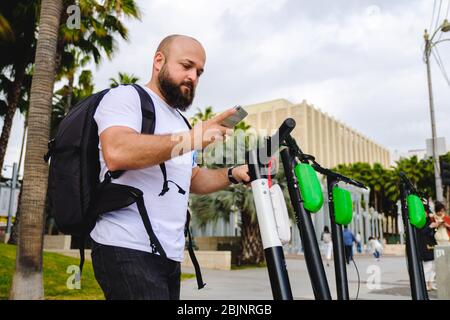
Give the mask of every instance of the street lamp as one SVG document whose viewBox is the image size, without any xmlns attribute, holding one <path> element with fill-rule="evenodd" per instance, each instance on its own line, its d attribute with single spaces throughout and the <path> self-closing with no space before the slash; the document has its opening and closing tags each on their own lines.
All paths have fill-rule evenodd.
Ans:
<svg viewBox="0 0 450 320">
<path fill-rule="evenodd" d="M 442 26 L 441 27 L 442 32 L 446 32 L 450 31 L 450 24 L 447 19 L 445 19 Z"/>
<path fill-rule="evenodd" d="M 432 48 L 441 42 L 450 41 L 450 39 L 439 40 L 433 43 L 433 40 L 438 31 L 446 32 L 450 32 L 450 24 L 446 18 L 441 26 L 436 30 L 430 38 L 426 29 L 424 34 L 425 46 L 425 52 L 424 50 L 425 61 L 427 68 L 427 73 L 429 96 L 430 114 L 431 118 L 432 138 L 432 147 L 434 167 L 435 175 L 436 195 L 436 199 L 441 202 L 443 201 L 443 191 L 441 177 L 440 172 L 439 155 L 437 154 L 436 139 L 436 131 L 434 109 L 433 97 L 432 90 L 431 73 L 430 64 L 430 56 L 432 52 Z"/>
</svg>

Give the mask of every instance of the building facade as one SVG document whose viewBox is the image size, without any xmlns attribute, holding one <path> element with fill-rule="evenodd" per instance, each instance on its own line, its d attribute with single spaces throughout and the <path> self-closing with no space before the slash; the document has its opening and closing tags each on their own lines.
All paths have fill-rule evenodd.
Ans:
<svg viewBox="0 0 450 320">
<path fill-rule="evenodd" d="M 390 154 L 389 150 L 376 143 L 360 133 L 325 113 L 308 104 L 304 101 L 299 104 L 294 104 L 284 99 L 266 102 L 243 107 L 249 114 L 245 120 L 249 124 L 258 132 L 261 130 L 269 130 L 267 134 L 271 134 L 286 118 L 291 117 L 296 121 L 296 127 L 292 134 L 295 139 L 304 152 L 315 156 L 317 161 L 324 167 L 332 168 L 340 164 L 348 164 L 358 162 L 364 162 L 372 164 L 379 163 L 384 167 L 390 167 Z"/>
</svg>

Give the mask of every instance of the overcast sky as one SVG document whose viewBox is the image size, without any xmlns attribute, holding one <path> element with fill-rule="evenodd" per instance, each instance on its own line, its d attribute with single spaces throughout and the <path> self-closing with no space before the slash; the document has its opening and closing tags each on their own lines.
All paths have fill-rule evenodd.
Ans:
<svg viewBox="0 0 450 320">
<path fill-rule="evenodd" d="M 297 104 L 304 100 L 340 120 L 390 150 L 404 151 L 425 148 L 425 139 L 431 137 L 431 128 L 425 65 L 422 60 L 424 28 L 430 28 L 433 11 L 433 0 L 401 0 L 391 1 L 339 0 L 300 1 L 296 0 L 190 0 L 136 0 L 143 12 L 142 21 L 128 21 L 129 42 L 118 41 L 118 51 L 111 61 L 105 60 L 99 67 L 93 67 L 96 90 L 108 87 L 109 79 L 120 71 L 135 74 L 145 84 L 150 78 L 153 54 L 160 40 L 171 33 L 187 34 L 198 39 L 206 49 L 207 57 L 205 71 L 200 80 L 193 106 L 188 113 L 189 116 L 199 107 L 213 106 L 216 112 L 238 104 L 245 105 L 283 98 Z M 438 136 L 444 136 L 450 146 L 450 87 L 432 59 L 432 73 Z M 16 160 L 20 149 L 21 123 L 16 120 L 7 157 L 8 163 Z M 450 41 L 438 45 L 439 52 L 450 75 Z M 449 0 L 442 0 L 439 23 L 448 15 Z M 432 28 L 435 29 L 440 0 L 436 0 L 436 6 Z M 441 38 L 450 38 L 449 33 Z"/>
</svg>

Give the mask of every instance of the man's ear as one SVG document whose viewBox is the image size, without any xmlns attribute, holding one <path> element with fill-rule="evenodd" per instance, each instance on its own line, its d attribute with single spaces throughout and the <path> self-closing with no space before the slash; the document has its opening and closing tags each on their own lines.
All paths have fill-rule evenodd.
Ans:
<svg viewBox="0 0 450 320">
<path fill-rule="evenodd" d="M 154 63 L 154 67 L 158 73 L 159 72 L 160 72 L 163 65 L 164 65 L 165 61 L 165 57 L 163 53 L 158 51 L 155 55 L 154 58 L 153 65 Z"/>
</svg>

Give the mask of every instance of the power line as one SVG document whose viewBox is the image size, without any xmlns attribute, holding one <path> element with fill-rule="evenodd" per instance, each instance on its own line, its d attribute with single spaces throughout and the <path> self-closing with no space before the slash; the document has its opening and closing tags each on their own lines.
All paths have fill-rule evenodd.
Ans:
<svg viewBox="0 0 450 320">
<path fill-rule="evenodd" d="M 437 49 L 438 48 L 433 48 L 436 49 L 432 51 L 433 56 L 435 59 L 441 72 L 449 87 L 450 87 L 450 79 L 447 74 L 441 58 Z"/>
<path fill-rule="evenodd" d="M 444 76 L 447 80 L 447 82 L 449 78 L 448 76 L 442 59 L 439 52 L 438 48 L 434 48 L 436 49 L 436 54 L 439 60 Z"/>
<path fill-rule="evenodd" d="M 444 19 L 443 20 L 443 21 L 448 18 L 449 11 L 450 7 L 450 0 L 448 0 L 448 2 L 446 14 Z M 440 32 L 439 37 L 437 41 L 439 41 L 441 38 L 443 34 L 442 30 L 440 30 Z"/>
<path fill-rule="evenodd" d="M 430 25 L 429 32 L 432 32 L 431 28 L 432 28 L 434 18 L 436 5 L 436 0 L 434 0 L 433 9 L 432 17 L 431 20 Z"/>
<path fill-rule="evenodd" d="M 436 48 L 435 52 L 433 52 L 434 57 L 442 74 L 443 74 L 444 78 L 449 86 L 450 86 L 450 80 L 446 72 L 443 62 L 437 49 L 436 47 L 435 50 Z"/>
<path fill-rule="evenodd" d="M 446 15 L 445 18 L 446 19 L 447 19 L 450 11 L 450 0 L 448 2 Z"/>
<path fill-rule="evenodd" d="M 435 31 L 438 27 L 439 20 L 441 8 L 442 6 L 442 0 L 440 0 L 438 12 L 436 19 L 435 27 L 434 29 Z"/>
</svg>

